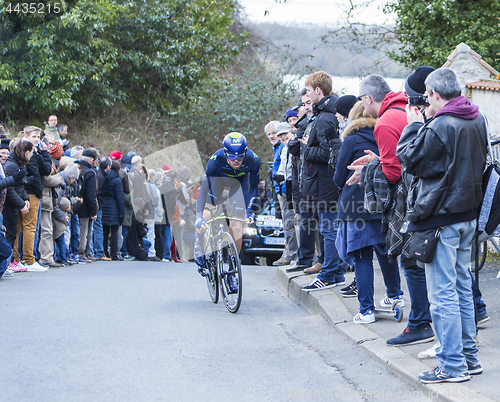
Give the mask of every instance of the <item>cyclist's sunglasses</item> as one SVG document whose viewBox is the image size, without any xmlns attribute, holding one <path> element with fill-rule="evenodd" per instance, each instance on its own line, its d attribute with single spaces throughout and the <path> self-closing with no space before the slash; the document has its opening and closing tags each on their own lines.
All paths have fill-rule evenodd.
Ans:
<svg viewBox="0 0 500 402">
<path fill-rule="evenodd" d="M 244 159 L 246 152 L 246 151 L 241 154 L 230 154 L 226 152 L 225 153 L 226 158 L 231 161 L 241 161 Z"/>
</svg>

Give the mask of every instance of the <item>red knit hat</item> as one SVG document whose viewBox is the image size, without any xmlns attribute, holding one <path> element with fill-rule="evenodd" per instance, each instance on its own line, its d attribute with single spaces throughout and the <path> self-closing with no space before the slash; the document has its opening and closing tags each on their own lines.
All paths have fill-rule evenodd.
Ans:
<svg viewBox="0 0 500 402">
<path fill-rule="evenodd" d="M 64 153 L 62 145 L 60 143 L 56 142 L 56 144 L 54 148 L 50 153 L 51 158 L 56 160 L 60 160 Z"/>
<path fill-rule="evenodd" d="M 171 168 L 169 165 L 165 164 L 162 168 L 164 172 L 168 172 L 172 169 Z"/>
<path fill-rule="evenodd" d="M 113 160 L 120 160 L 122 156 L 122 154 L 117 150 L 115 150 L 110 153 L 110 159 Z"/>
</svg>

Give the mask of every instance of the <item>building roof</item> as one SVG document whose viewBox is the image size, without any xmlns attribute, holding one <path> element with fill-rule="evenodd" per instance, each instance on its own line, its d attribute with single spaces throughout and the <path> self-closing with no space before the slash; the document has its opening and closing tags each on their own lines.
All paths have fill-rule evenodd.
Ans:
<svg viewBox="0 0 500 402">
<path fill-rule="evenodd" d="M 469 46 L 462 42 L 456 48 L 448 57 L 447 62 L 441 67 L 451 67 L 455 62 L 457 60 L 464 57 L 474 61 L 478 66 L 482 67 L 485 71 L 494 76 L 498 76 L 499 72 L 481 58 L 481 56 L 470 48 Z"/>
<path fill-rule="evenodd" d="M 478 89 L 496 91 L 500 91 L 500 82 L 484 81 L 477 81 L 470 83 L 466 84 L 466 88 L 474 89 Z"/>
</svg>

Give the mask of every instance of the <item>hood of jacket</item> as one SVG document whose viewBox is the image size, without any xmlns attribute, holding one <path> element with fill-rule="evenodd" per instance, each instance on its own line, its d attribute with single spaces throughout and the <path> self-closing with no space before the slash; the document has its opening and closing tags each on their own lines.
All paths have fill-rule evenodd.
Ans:
<svg viewBox="0 0 500 402">
<path fill-rule="evenodd" d="M 330 95 L 322 98 L 317 104 L 313 105 L 313 111 L 314 115 L 318 115 L 318 114 L 323 112 L 327 112 L 331 113 L 335 115 L 336 113 L 335 103 L 338 98 L 334 95 Z"/>
<path fill-rule="evenodd" d="M 106 178 L 106 183 L 107 183 L 112 180 L 116 178 L 119 178 L 119 174 L 114 170 L 112 169 L 107 173 Z"/>
<path fill-rule="evenodd" d="M 379 117 L 383 115 L 388 109 L 396 107 L 400 108 L 405 109 L 407 102 L 407 96 L 402 92 L 389 92 L 385 97 L 382 103 L 381 107 L 379 111 Z"/>
<path fill-rule="evenodd" d="M 450 115 L 458 117 L 463 119 L 470 120 L 476 118 L 479 113 L 479 108 L 475 105 L 470 102 L 465 96 L 459 96 L 451 100 L 436 113 L 435 117 L 443 115 Z"/>
<path fill-rule="evenodd" d="M 375 126 L 377 119 L 370 117 L 361 117 L 351 122 L 350 121 L 344 130 L 341 138 L 343 139 L 357 132 L 363 128 L 370 127 L 370 128 Z M 366 135 L 365 131 L 363 131 L 365 134 L 359 134 L 361 135 Z M 373 131 L 372 131 L 371 137 L 373 137 Z"/>
</svg>

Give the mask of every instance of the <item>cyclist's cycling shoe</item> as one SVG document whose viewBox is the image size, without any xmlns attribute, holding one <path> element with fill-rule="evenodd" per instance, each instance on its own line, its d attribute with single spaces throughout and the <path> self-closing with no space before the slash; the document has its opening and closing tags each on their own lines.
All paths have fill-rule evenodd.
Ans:
<svg viewBox="0 0 500 402">
<path fill-rule="evenodd" d="M 202 250 L 198 237 L 197 237 L 195 241 L 194 250 L 194 259 L 195 263 L 199 266 L 198 272 L 204 276 L 201 271 L 206 271 L 206 258 Z"/>
<path fill-rule="evenodd" d="M 238 280 L 236 276 L 236 274 L 228 274 L 227 277 L 228 289 L 228 293 L 231 294 L 238 293 Z"/>
</svg>

